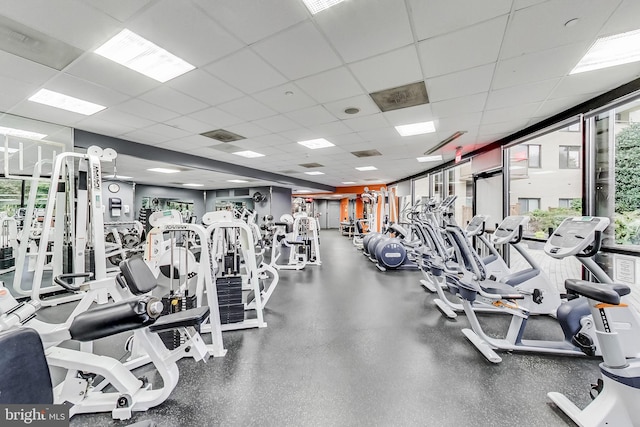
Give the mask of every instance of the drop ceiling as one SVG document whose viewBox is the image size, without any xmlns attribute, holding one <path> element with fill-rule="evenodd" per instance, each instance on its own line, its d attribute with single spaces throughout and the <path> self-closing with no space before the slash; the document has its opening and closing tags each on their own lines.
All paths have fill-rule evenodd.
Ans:
<svg viewBox="0 0 640 427">
<path fill-rule="evenodd" d="M 476 0 L 349 0 L 312 16 L 300 0 L 270 2 L 253 0 L 129 1 L 76 0 L 4 0 L 1 15 L 80 51 L 80 55 L 60 71 L 0 50 L 0 111 L 63 125 L 95 133 L 332 186 L 349 180 L 363 185 L 397 180 L 438 165 L 415 160 L 457 130 L 467 133 L 440 152 L 444 162 L 452 159 L 458 144 L 467 153 L 639 77 L 639 62 L 570 76 L 570 72 L 597 37 L 640 28 L 640 3 L 636 0 L 494 0 L 482 3 Z M 98 47 L 125 27 L 196 66 L 195 70 L 162 84 L 92 53 Z M 426 104 L 382 113 L 368 94 L 417 82 L 424 82 L 430 102 Z M 106 106 L 105 110 L 88 117 L 31 102 L 27 99 L 42 87 Z M 221 143 L 199 134 L 221 128 L 246 138 L 232 143 L 242 149 L 260 152 L 266 156 L 249 160 L 212 147 Z M 226 180 L 241 177 L 200 170 L 164 180 L 169 184 L 199 179 L 210 188 L 225 188 Z M 401 138 L 393 126 L 434 120 L 436 133 Z M 324 137 L 336 146 L 311 151 L 296 142 Z M 123 156 L 117 173 L 135 177 L 140 164 Z M 323 176 L 304 175 L 306 163 L 320 163 Z M 361 159 L 350 153 L 375 149 L 382 155 Z M 376 171 L 358 172 L 355 167 L 376 166 Z M 345 108 L 359 108 L 358 114 L 346 114 Z M 577 17 L 576 25 L 564 24 Z"/>
</svg>

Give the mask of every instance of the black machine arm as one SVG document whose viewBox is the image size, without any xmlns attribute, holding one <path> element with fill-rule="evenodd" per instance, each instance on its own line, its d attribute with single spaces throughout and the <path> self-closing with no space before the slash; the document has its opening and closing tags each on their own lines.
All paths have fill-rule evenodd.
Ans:
<svg viewBox="0 0 640 427">
<path fill-rule="evenodd" d="M 76 292 L 80 290 L 80 287 L 66 282 L 67 279 L 84 278 L 89 279 L 93 277 L 93 273 L 89 272 L 84 273 L 73 273 L 63 274 L 59 275 L 54 278 L 54 282 L 65 289 L 72 292 Z"/>
</svg>

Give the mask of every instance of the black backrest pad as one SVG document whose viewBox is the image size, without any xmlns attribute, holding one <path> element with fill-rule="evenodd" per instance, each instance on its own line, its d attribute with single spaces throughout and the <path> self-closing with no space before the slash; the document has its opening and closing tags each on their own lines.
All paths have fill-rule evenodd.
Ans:
<svg viewBox="0 0 640 427">
<path fill-rule="evenodd" d="M 38 334 L 32 328 L 21 328 L 0 333 L 0 404 L 53 404 L 53 397 L 51 379 L 42 344 Z"/>
<path fill-rule="evenodd" d="M 131 291 L 135 295 L 139 295 L 144 294 L 154 289 L 157 285 L 157 281 L 149 267 L 142 258 L 134 257 L 125 260 L 120 263 L 120 269 Z"/>
</svg>

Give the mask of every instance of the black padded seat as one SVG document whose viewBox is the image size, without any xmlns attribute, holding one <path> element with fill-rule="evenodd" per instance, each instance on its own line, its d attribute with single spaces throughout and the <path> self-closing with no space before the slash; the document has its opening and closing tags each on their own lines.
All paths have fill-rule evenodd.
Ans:
<svg viewBox="0 0 640 427">
<path fill-rule="evenodd" d="M 0 404 L 19 404 L 23 405 L 52 404 L 53 398 L 51 378 L 42 343 L 37 332 L 30 328 L 20 328 L 0 333 Z"/>
<path fill-rule="evenodd" d="M 145 327 L 153 323 L 157 319 L 147 313 L 147 304 L 151 301 L 158 301 L 149 297 L 141 297 L 141 298 L 119 302 L 114 304 L 107 304 L 84 312 L 75 317 L 69 329 L 70 334 L 72 339 L 79 341 L 90 341 L 110 336 L 119 333 Z"/>
<path fill-rule="evenodd" d="M 135 295 L 141 295 L 149 292 L 157 286 L 157 281 L 149 267 L 141 257 L 134 257 L 122 261 L 119 266 L 122 274 L 125 279 L 130 290 Z M 178 278 L 178 275 L 173 276 Z"/>
<path fill-rule="evenodd" d="M 620 297 L 630 293 L 630 289 L 628 286 L 621 284 L 604 284 L 575 279 L 567 279 L 565 282 L 565 289 L 594 300 L 609 304 L 617 305 L 620 304 Z"/>
<path fill-rule="evenodd" d="M 206 320 L 210 313 L 210 308 L 207 306 L 203 306 L 162 316 L 153 324 L 148 328 L 152 332 L 158 332 L 183 327 L 198 326 Z"/>
</svg>

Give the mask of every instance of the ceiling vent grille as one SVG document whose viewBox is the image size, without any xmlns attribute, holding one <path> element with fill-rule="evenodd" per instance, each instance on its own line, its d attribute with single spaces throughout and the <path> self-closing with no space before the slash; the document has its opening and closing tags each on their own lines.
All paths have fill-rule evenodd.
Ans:
<svg viewBox="0 0 640 427">
<path fill-rule="evenodd" d="M 0 49 L 23 58 L 55 69 L 60 71 L 81 55 L 83 51 L 31 28 L 3 16 L 0 16 Z"/>
<path fill-rule="evenodd" d="M 355 151 L 350 153 L 355 156 L 360 158 L 367 157 L 371 157 L 383 155 L 377 150 L 373 149 L 369 150 Z"/>
<path fill-rule="evenodd" d="M 380 109 L 383 112 L 406 108 L 428 103 L 429 101 L 425 85 L 423 81 L 415 83 L 371 93 L 370 96 Z"/>
<path fill-rule="evenodd" d="M 278 173 L 285 174 L 292 174 L 299 173 L 299 171 L 293 170 L 283 170 Z"/>
<path fill-rule="evenodd" d="M 200 135 L 220 141 L 226 143 L 239 140 L 246 139 L 245 137 L 223 129 L 214 130 L 202 133 Z"/>
<path fill-rule="evenodd" d="M 307 163 L 303 164 L 299 164 L 299 166 L 307 168 L 314 168 L 323 167 L 324 165 L 317 163 Z"/>
</svg>

